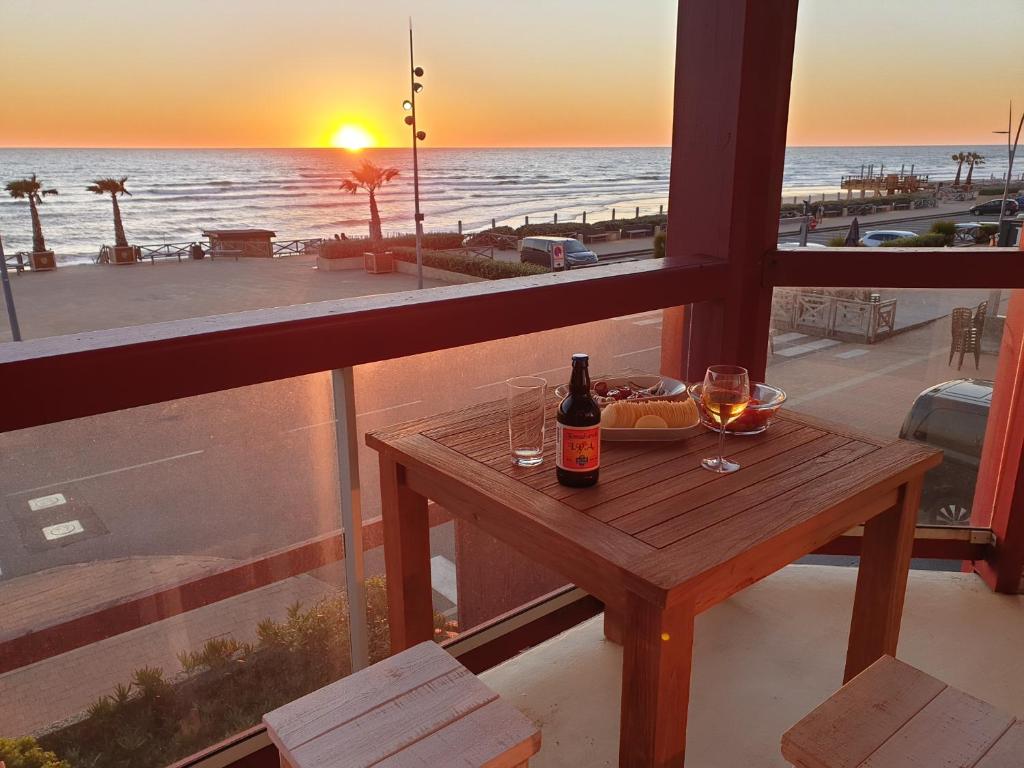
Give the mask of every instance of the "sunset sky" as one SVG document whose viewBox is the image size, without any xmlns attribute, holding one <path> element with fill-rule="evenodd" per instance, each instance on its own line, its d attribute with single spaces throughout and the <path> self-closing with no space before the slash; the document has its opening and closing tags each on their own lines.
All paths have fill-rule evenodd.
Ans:
<svg viewBox="0 0 1024 768">
<path fill-rule="evenodd" d="M 418 64 L 427 69 L 418 114 L 430 146 L 641 146 L 669 144 L 676 1 L 524 0 L 503 3 L 468 0 L 404 1 L 302 0 L 285 4 L 275 0 L 93 0 L 89 2 L 4 0 L 0 38 L 0 146 L 177 147 L 267 147 L 326 146 L 343 126 L 365 130 L 378 146 L 405 145 L 408 139 L 400 103 L 408 95 L 407 18 L 415 16 Z M 1024 109 L 1024 2 L 1020 0 L 861 0 L 855 4 L 830 0 L 802 1 L 789 130 L 789 145 L 984 144 L 1001 141 L 990 132 L 1005 125 L 1008 97 Z"/>
</svg>

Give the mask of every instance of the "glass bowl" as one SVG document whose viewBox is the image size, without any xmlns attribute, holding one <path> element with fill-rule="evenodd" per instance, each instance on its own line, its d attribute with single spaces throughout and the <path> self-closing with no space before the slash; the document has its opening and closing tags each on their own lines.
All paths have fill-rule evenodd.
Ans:
<svg viewBox="0 0 1024 768">
<path fill-rule="evenodd" d="M 762 383 L 753 383 L 751 387 L 751 400 L 743 414 L 725 429 L 727 435 L 758 435 L 768 428 L 787 397 L 783 389 Z M 689 385 L 688 393 L 698 406 L 702 424 L 713 431 L 718 431 L 718 427 L 711 419 L 703 407 L 701 400 L 702 382 Z"/>
</svg>

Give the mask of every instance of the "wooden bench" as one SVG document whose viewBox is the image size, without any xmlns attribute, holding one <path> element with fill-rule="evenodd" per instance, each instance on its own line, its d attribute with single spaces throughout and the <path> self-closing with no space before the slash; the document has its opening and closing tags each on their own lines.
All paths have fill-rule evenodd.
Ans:
<svg viewBox="0 0 1024 768">
<path fill-rule="evenodd" d="M 1024 765 L 1024 722 L 887 655 L 882 657 L 793 727 L 782 738 L 782 755 L 793 765 L 802 768 L 1017 768 Z"/>
<path fill-rule="evenodd" d="M 628 229 L 623 229 L 623 236 L 627 239 L 632 239 L 635 237 L 645 237 L 653 235 L 651 229 L 647 227 L 642 228 Z"/>
<path fill-rule="evenodd" d="M 444 650 L 432 642 L 425 642 L 314 692 L 263 716 L 269 736 L 280 752 L 281 768 L 365 768 L 369 766 L 442 766 L 502 768 L 524 767 L 540 747 L 540 731 L 530 720 L 488 688 Z"/>
<path fill-rule="evenodd" d="M 610 239 L 612 233 L 607 231 L 597 232 L 588 234 L 584 236 L 584 242 L 589 243 L 599 241 L 606 241 Z"/>
</svg>

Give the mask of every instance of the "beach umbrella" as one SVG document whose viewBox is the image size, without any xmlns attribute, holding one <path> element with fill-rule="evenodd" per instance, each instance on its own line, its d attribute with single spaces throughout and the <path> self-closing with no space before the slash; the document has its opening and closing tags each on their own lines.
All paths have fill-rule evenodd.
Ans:
<svg viewBox="0 0 1024 768">
<path fill-rule="evenodd" d="M 855 247 L 859 245 L 860 236 L 859 231 L 859 222 L 856 216 L 852 221 L 844 242 L 844 247 Z"/>
</svg>

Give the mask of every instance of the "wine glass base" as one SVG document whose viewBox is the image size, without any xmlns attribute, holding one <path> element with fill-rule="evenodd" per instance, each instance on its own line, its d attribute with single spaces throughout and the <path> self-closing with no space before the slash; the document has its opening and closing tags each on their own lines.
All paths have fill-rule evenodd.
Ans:
<svg viewBox="0 0 1024 768">
<path fill-rule="evenodd" d="M 701 466 L 708 471 L 724 474 L 731 473 L 737 471 L 741 466 L 737 463 L 729 460 L 722 457 L 721 459 L 717 458 L 706 458 L 701 461 Z"/>
</svg>

